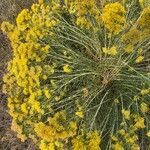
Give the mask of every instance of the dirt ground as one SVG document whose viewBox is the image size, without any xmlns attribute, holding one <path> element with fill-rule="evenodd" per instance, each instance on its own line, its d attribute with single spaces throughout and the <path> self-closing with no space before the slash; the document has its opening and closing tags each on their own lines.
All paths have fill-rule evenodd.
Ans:
<svg viewBox="0 0 150 150">
<path fill-rule="evenodd" d="M 24 143 L 23 143 L 17 138 L 15 133 L 10 130 L 11 120 L 11 118 L 7 112 L 7 98 L 2 92 L 2 86 L 3 82 L 2 79 L 3 75 L 6 71 L 7 61 L 10 59 L 11 55 L 11 47 L 9 41 L 5 35 L 0 31 L 0 150 L 36 150 L 35 146 L 34 145 L 31 141 L 27 141 Z M 31 6 L 33 2 L 36 2 L 36 0 L 0 0 L 0 24 L 5 20 L 11 22 L 15 22 L 15 17 L 17 16 L 18 12 L 22 10 L 23 8 L 27 8 Z"/>
</svg>

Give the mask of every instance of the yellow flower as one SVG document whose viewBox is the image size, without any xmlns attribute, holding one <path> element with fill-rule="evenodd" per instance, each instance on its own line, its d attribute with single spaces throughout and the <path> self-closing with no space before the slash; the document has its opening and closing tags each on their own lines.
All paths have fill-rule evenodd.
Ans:
<svg viewBox="0 0 150 150">
<path fill-rule="evenodd" d="M 147 136 L 150 137 L 150 129 L 147 133 Z"/>
<path fill-rule="evenodd" d="M 85 117 L 84 116 L 82 111 L 77 111 L 79 112 L 74 113 L 81 118 Z"/>
<path fill-rule="evenodd" d="M 89 139 L 88 145 L 88 149 L 91 150 L 99 150 L 100 149 L 100 145 L 99 147 L 101 140 L 100 136 L 97 131 L 92 131 L 87 134 L 87 138 Z"/>
<path fill-rule="evenodd" d="M 133 144 L 137 141 L 138 137 L 137 139 L 137 136 L 133 136 L 131 137 L 127 137 L 126 140 L 128 143 Z"/>
<path fill-rule="evenodd" d="M 31 18 L 29 13 L 28 9 L 23 9 L 19 14 L 16 19 L 17 27 L 18 25 L 19 30 L 24 31 L 28 26 L 27 21 L 25 24 L 25 21 L 29 20 Z"/>
<path fill-rule="evenodd" d="M 21 111 L 26 114 L 28 113 L 27 104 L 25 103 L 24 102 L 21 106 Z"/>
<path fill-rule="evenodd" d="M 130 120 L 130 111 L 128 110 L 123 109 L 122 112 L 123 115 L 125 119 Z"/>
<path fill-rule="evenodd" d="M 62 98 L 59 96 L 55 96 L 55 100 L 58 101 Z"/>
<path fill-rule="evenodd" d="M 125 49 L 125 52 L 129 53 L 133 52 L 134 46 L 130 44 L 129 43 Z"/>
<path fill-rule="evenodd" d="M 56 26 L 57 25 L 57 21 L 53 19 L 54 20 L 48 20 L 45 22 L 46 26 L 46 27 L 50 28 Z"/>
<path fill-rule="evenodd" d="M 42 111 L 40 103 L 41 102 L 35 101 L 34 100 L 33 107 L 37 112 L 41 113 Z"/>
<path fill-rule="evenodd" d="M 72 121 L 69 123 L 69 125 L 70 129 L 76 131 L 77 127 L 77 123 Z"/>
<path fill-rule="evenodd" d="M 115 48 L 114 46 L 110 48 L 110 55 L 114 55 L 113 56 L 117 54 L 117 51 L 116 46 Z"/>
<path fill-rule="evenodd" d="M 16 121 L 14 120 L 12 121 L 11 130 L 12 130 L 16 132 L 17 132 L 17 136 L 20 140 L 21 138 L 22 143 L 23 142 L 28 138 L 22 133 L 22 126 L 18 125 Z"/>
<path fill-rule="evenodd" d="M 140 106 L 140 108 L 143 113 L 147 113 L 149 110 L 149 109 L 146 103 L 142 102 Z"/>
<path fill-rule="evenodd" d="M 109 31 L 111 34 L 115 34 L 115 35 L 122 31 L 124 27 L 125 22 L 125 18 L 124 13 L 125 15 L 125 10 L 123 6 L 118 2 L 114 2 L 116 3 L 110 3 L 105 6 L 103 10 L 102 19 L 103 22 L 105 26 Z"/>
<path fill-rule="evenodd" d="M 63 143 L 58 141 L 57 141 L 54 142 L 55 146 L 57 146 L 59 148 L 63 148 Z"/>
<path fill-rule="evenodd" d="M 45 75 L 44 74 L 42 78 L 45 80 L 47 79 L 47 76 Z"/>
<path fill-rule="evenodd" d="M 44 88 L 44 90 L 43 91 L 47 99 L 50 99 L 51 95 L 50 90 L 49 92 L 48 88 Z"/>
<path fill-rule="evenodd" d="M 44 2 L 44 0 L 38 0 L 39 4 L 43 4 Z"/>
<path fill-rule="evenodd" d="M 145 118 L 140 117 L 136 119 L 136 122 L 134 126 L 138 129 L 140 129 L 145 128 L 144 119 Z"/>
<path fill-rule="evenodd" d="M 112 55 L 113 56 L 117 54 L 117 48 L 114 46 L 110 48 L 103 47 L 105 48 L 102 49 L 105 54 Z"/>
<path fill-rule="evenodd" d="M 141 89 L 141 94 L 142 96 L 146 95 L 150 93 L 150 89 L 143 89 L 142 91 Z"/>
<path fill-rule="evenodd" d="M 53 142 L 49 142 L 49 143 L 46 141 L 45 140 L 41 140 L 40 143 L 39 147 L 40 149 L 41 150 L 55 150 L 55 146 Z"/>
<path fill-rule="evenodd" d="M 37 124 L 36 125 L 34 129 L 38 137 L 42 138 L 42 139 L 50 142 L 53 141 L 54 137 L 55 138 L 54 134 L 55 134 L 53 130 L 51 130 L 51 127 L 44 124 L 44 123 L 41 122 Z"/>
<path fill-rule="evenodd" d="M 72 1 L 68 0 L 65 0 L 65 3 L 68 9 L 70 14 L 74 14 L 76 17 L 76 24 L 82 28 L 90 30 L 91 28 L 94 32 L 95 28 L 95 26 L 93 22 L 92 22 L 90 18 L 89 20 L 87 16 L 89 16 L 93 18 L 94 18 L 94 19 L 99 26 L 101 24 L 101 20 L 99 8 L 97 6 L 96 1 L 92 0 L 76 0 Z"/>
<path fill-rule="evenodd" d="M 100 149 L 100 145 L 101 139 L 99 134 L 98 131 L 91 131 L 87 133 L 83 133 L 83 131 L 81 134 L 74 137 L 73 136 L 72 142 L 72 146 L 73 150 L 98 150 Z"/>
<path fill-rule="evenodd" d="M 130 30 L 123 35 L 121 39 L 122 39 L 122 41 L 128 45 L 130 49 L 131 46 L 131 49 L 133 44 L 133 46 L 139 42 L 139 39 L 136 37 L 139 37 L 141 35 L 141 31 L 136 28 L 131 28 Z"/>
<path fill-rule="evenodd" d="M 108 48 L 104 47 L 102 49 L 105 54 L 108 54 Z"/>
<path fill-rule="evenodd" d="M 136 101 L 140 99 L 141 98 L 137 95 L 135 96 L 134 96 L 133 100 Z"/>
<path fill-rule="evenodd" d="M 55 88 L 57 88 L 57 84 L 56 84 L 55 80 L 52 80 L 50 81 L 52 86 Z"/>
<path fill-rule="evenodd" d="M 143 49 L 141 48 L 139 50 L 138 48 L 138 53 L 140 56 L 143 52 Z"/>
<path fill-rule="evenodd" d="M 149 16 L 150 12 L 150 5 L 147 5 L 149 6 L 144 9 L 142 14 L 137 23 L 138 27 L 140 27 L 140 28 L 145 30 L 146 31 L 147 30 L 149 35 L 150 32 L 149 31 L 150 25 L 149 27 L 150 21 L 150 14 Z"/>
<path fill-rule="evenodd" d="M 87 150 L 87 145 L 86 145 L 82 136 L 77 136 L 78 137 L 74 137 L 72 140 L 72 144 L 73 150 Z"/>
<path fill-rule="evenodd" d="M 115 143 L 117 144 L 112 144 L 112 149 L 115 150 L 124 150 L 123 146 L 119 143 Z"/>
<path fill-rule="evenodd" d="M 117 132 L 121 135 L 125 135 L 125 131 L 126 130 L 122 129 Z"/>
<path fill-rule="evenodd" d="M 46 144 L 44 140 L 42 140 L 41 139 L 40 144 L 39 146 L 40 150 L 48 150 L 47 144 Z"/>
<path fill-rule="evenodd" d="M 140 148 L 138 144 L 133 144 L 131 148 L 133 150 L 140 150 Z"/>
<path fill-rule="evenodd" d="M 143 61 L 144 57 L 145 56 L 140 56 L 136 58 L 135 62 L 137 63 L 141 63 Z"/>
<path fill-rule="evenodd" d="M 5 22 L 2 22 L 1 26 L 1 30 L 4 32 L 9 32 L 13 30 L 14 28 L 14 26 L 8 22 L 4 21 Z"/>
<path fill-rule="evenodd" d="M 28 90 L 29 89 L 25 88 L 24 87 L 23 94 L 27 95 L 28 94 Z"/>
<path fill-rule="evenodd" d="M 144 1 L 146 0 L 139 0 L 140 5 L 143 7 L 144 7 Z"/>
<path fill-rule="evenodd" d="M 111 139 L 114 141 L 118 141 L 118 138 L 116 136 L 112 136 Z"/>
<path fill-rule="evenodd" d="M 46 124 L 42 122 L 40 122 L 36 124 L 34 129 L 36 133 L 37 136 L 45 140 L 46 141 L 50 142 L 54 142 L 58 139 L 62 140 L 66 139 L 75 135 L 77 127 L 75 123 L 71 122 L 68 125 L 68 122 L 66 120 L 66 113 L 65 111 L 62 111 L 55 113 L 53 117 L 48 118 L 48 124 Z"/>
<path fill-rule="evenodd" d="M 48 146 L 48 150 L 55 150 L 55 148 L 54 143 L 49 143 Z"/>
<path fill-rule="evenodd" d="M 68 64 L 67 64 L 63 66 L 63 70 L 65 73 L 69 73 L 73 71 L 72 70 Z"/>
</svg>

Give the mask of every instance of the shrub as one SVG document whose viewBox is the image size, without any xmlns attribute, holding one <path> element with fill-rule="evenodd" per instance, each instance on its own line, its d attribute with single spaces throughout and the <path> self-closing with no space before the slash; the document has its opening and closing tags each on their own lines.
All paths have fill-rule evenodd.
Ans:
<svg viewBox="0 0 150 150">
<path fill-rule="evenodd" d="M 111 2 L 107 1 L 83 0 L 67 0 L 61 3 L 56 0 L 39 0 L 39 4 L 33 4 L 31 8 L 22 10 L 16 19 L 16 24 L 14 25 L 4 21 L 1 26 L 2 30 L 7 33 L 10 40 L 13 51 L 12 59 L 8 63 L 8 70 L 3 79 L 4 83 L 3 92 L 7 94 L 9 113 L 12 117 L 12 129 L 17 132 L 17 136 L 23 141 L 30 137 L 38 146 L 42 150 L 68 149 L 79 150 L 97 150 L 101 149 L 128 150 L 140 150 L 140 148 L 147 149 L 150 144 L 150 105 L 149 101 L 150 97 L 150 72 L 149 68 L 150 40 L 150 4 L 142 1 L 117 1 Z"/>
</svg>

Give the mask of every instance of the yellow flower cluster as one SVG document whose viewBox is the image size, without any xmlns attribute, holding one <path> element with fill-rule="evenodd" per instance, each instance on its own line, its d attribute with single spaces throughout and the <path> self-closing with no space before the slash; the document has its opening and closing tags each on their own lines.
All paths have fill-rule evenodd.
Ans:
<svg viewBox="0 0 150 150">
<path fill-rule="evenodd" d="M 150 137 L 150 129 L 147 133 L 147 136 Z"/>
<path fill-rule="evenodd" d="M 63 143 L 58 141 L 52 142 L 46 142 L 45 140 L 41 140 L 40 143 L 39 148 L 42 150 L 52 150 L 59 149 L 63 149 Z"/>
<path fill-rule="evenodd" d="M 134 125 L 132 121 L 132 123 L 134 127 L 134 130 L 138 130 L 144 128 L 145 128 L 145 121 L 143 117 L 132 114 L 131 114 L 130 110 L 127 110 L 123 109 L 122 112 L 123 117 L 127 120 L 131 121 L 134 120 Z M 142 102 L 140 106 L 141 112 L 146 113 L 147 112 L 149 108 L 147 104 L 143 102 Z"/>
<path fill-rule="evenodd" d="M 110 3 L 105 6 L 103 10 L 102 19 L 106 28 L 107 28 L 110 33 L 115 35 L 121 32 L 124 28 L 126 20 L 125 19 L 125 8 L 118 2 L 114 2 L 116 3 Z"/>
<path fill-rule="evenodd" d="M 114 150 L 125 150 L 126 148 L 126 147 L 130 146 L 132 150 L 140 150 L 140 148 L 138 144 L 138 137 L 135 131 L 135 128 L 131 125 L 128 129 L 130 130 L 126 131 L 125 129 L 120 129 L 117 131 L 117 135 L 116 136 L 112 136 L 112 143 L 113 141 L 112 148 Z"/>
<path fill-rule="evenodd" d="M 77 116 L 80 118 L 84 118 L 84 114 L 83 107 L 79 105 L 81 104 L 77 103 L 77 110 L 75 114 Z"/>
<path fill-rule="evenodd" d="M 128 48 L 127 52 L 132 52 L 133 46 L 139 42 L 140 40 L 141 42 L 141 31 L 136 28 L 131 28 L 129 31 L 124 34 L 122 38 L 123 41 L 127 46 L 128 47 L 127 50 Z M 138 37 L 140 38 L 137 38 Z"/>
<path fill-rule="evenodd" d="M 51 143 L 53 142 L 49 143 L 44 140 L 41 140 L 40 143 L 39 148 L 42 150 L 55 150 L 55 143 Z"/>
<path fill-rule="evenodd" d="M 70 14 L 74 14 L 76 18 L 76 24 L 81 27 L 85 29 L 94 29 L 92 30 L 96 31 L 99 29 L 97 28 L 101 23 L 101 16 L 100 11 L 97 5 L 95 0 L 73 0 L 75 1 L 70 0 L 66 0 L 66 4 L 68 7 L 69 12 Z"/>
<path fill-rule="evenodd" d="M 125 50 L 128 54 L 129 53 L 133 52 L 134 47 L 139 43 L 143 41 L 149 37 L 150 33 L 150 25 L 149 27 L 150 21 L 149 23 L 150 17 L 149 18 L 150 14 L 150 6 L 149 6 L 142 10 L 141 15 L 134 26 L 131 27 L 122 37 L 123 42 L 127 45 L 126 46 Z M 142 61 L 144 57 L 143 56 L 139 56 L 136 61 L 136 63 L 138 63 Z"/>
<path fill-rule="evenodd" d="M 17 136 L 20 140 L 21 138 L 22 143 L 23 142 L 28 138 L 23 134 L 22 133 L 22 126 L 18 125 L 14 120 L 12 121 L 11 130 L 17 132 Z"/>
<path fill-rule="evenodd" d="M 142 102 L 140 106 L 140 108 L 141 112 L 146 113 L 149 111 L 149 108 L 147 104 L 143 102 Z"/>
<path fill-rule="evenodd" d="M 131 113 L 130 110 L 121 109 L 123 110 L 121 111 L 124 119 L 125 119 L 120 125 L 120 129 L 117 130 L 116 134 L 111 136 L 112 142 L 112 149 L 115 150 L 124 150 L 129 147 L 131 147 L 132 150 L 140 150 L 140 147 L 138 143 L 139 139 L 139 137 L 137 133 L 137 131 L 139 131 L 145 128 L 146 127 L 145 122 L 145 121 L 144 117 L 140 116 L 136 114 Z M 141 110 L 143 113 L 147 113 L 148 111 L 148 106 L 143 101 L 141 104 Z M 148 132 L 147 135 L 148 137 Z M 146 133 L 145 134 L 146 136 Z"/>
<path fill-rule="evenodd" d="M 128 44 L 125 48 L 126 49 L 124 49 L 126 53 L 130 53 L 133 52 L 134 46 L 132 44 Z"/>
<path fill-rule="evenodd" d="M 114 46 L 113 46 L 110 48 L 103 47 L 103 51 L 105 54 L 112 55 L 113 56 L 117 54 L 117 48 Z"/>
<path fill-rule="evenodd" d="M 112 145 L 112 149 L 115 150 L 124 150 L 124 149 L 121 143 L 118 142 L 118 143 Z"/>
<path fill-rule="evenodd" d="M 65 111 L 62 111 L 55 113 L 54 116 L 49 118 L 47 123 L 40 122 L 36 124 L 34 130 L 36 133 L 36 134 L 41 140 L 39 144 L 39 146 L 41 149 L 42 150 L 54 150 L 58 148 L 64 148 L 67 141 L 69 142 L 68 139 L 71 138 L 72 138 L 71 143 L 72 141 L 72 146 L 73 150 L 79 150 L 77 149 L 86 150 L 84 149 L 91 150 L 99 150 L 100 142 L 101 142 L 99 133 L 97 132 L 99 131 L 91 131 L 87 133 L 84 133 L 77 135 L 77 123 L 74 121 L 67 123 L 67 118 L 66 113 Z"/>
<path fill-rule="evenodd" d="M 83 118 L 84 116 L 83 112 L 81 111 L 77 111 L 76 114 L 78 117 Z"/>
<path fill-rule="evenodd" d="M 97 131 L 91 131 L 86 134 L 84 135 L 79 135 L 72 139 L 74 140 L 72 140 L 73 146 L 73 150 L 80 150 L 78 149 L 83 150 L 98 150 L 101 148 L 99 147 L 100 145 L 101 140 L 99 135 Z"/>
<path fill-rule="evenodd" d="M 51 97 L 53 94 L 53 90 L 57 87 L 53 80 L 49 80 L 50 84 L 47 86 L 42 86 L 43 82 L 47 82 L 48 77 L 53 74 L 56 66 L 53 62 L 47 63 L 49 62 L 42 63 L 46 58 L 48 53 L 50 53 L 52 49 L 49 45 L 44 42 L 40 42 L 47 36 L 52 37 L 53 35 L 51 29 L 55 28 L 58 23 L 58 19 L 54 19 L 53 14 L 55 13 L 55 9 L 53 5 L 49 5 L 40 2 L 39 4 L 33 4 L 30 10 L 24 9 L 18 16 L 16 20 L 16 26 L 12 25 L 7 22 L 3 22 L 1 26 L 2 30 L 7 33 L 9 38 L 11 42 L 11 45 L 13 49 L 13 56 L 12 60 L 8 64 L 8 68 L 7 66 L 8 73 L 4 76 L 3 81 L 4 81 L 3 92 L 9 96 L 8 100 L 8 104 L 9 112 L 13 119 L 12 123 L 14 129 L 14 126 L 19 126 L 15 130 L 21 138 L 21 135 L 25 137 L 29 135 L 34 125 L 38 120 L 40 121 L 43 115 L 47 110 L 51 111 L 51 106 L 46 104 L 51 101 Z M 59 91 L 56 96 L 62 97 Z M 29 130 L 24 130 L 27 126 Z"/>
<path fill-rule="evenodd" d="M 130 120 L 130 110 L 126 110 L 124 109 L 123 108 L 122 113 L 125 119 Z"/>
<path fill-rule="evenodd" d="M 54 142 L 58 140 L 64 140 L 70 138 L 68 137 L 73 137 L 76 133 L 77 128 L 77 124 L 74 122 L 73 121 L 71 122 L 67 125 L 66 122 L 66 113 L 63 111 L 59 112 L 58 111 L 55 115 L 54 113 L 54 117 L 50 117 L 48 120 L 48 124 L 47 125 L 42 122 L 39 123 L 35 125 L 35 129 L 34 129 L 38 137 L 39 137 L 44 140 L 48 142 Z"/>
<path fill-rule="evenodd" d="M 69 73 L 73 71 L 72 70 L 68 64 L 67 64 L 63 66 L 63 70 L 65 73 Z"/>
<path fill-rule="evenodd" d="M 146 89 L 142 89 L 140 93 L 142 96 L 150 94 L 150 88 Z"/>
<path fill-rule="evenodd" d="M 145 128 L 145 126 L 144 121 L 145 121 L 143 117 L 137 117 L 139 118 L 135 118 L 135 122 L 136 122 L 134 126 L 135 126 L 136 129 L 141 129 Z"/>
<path fill-rule="evenodd" d="M 144 57 L 145 56 L 138 56 L 135 61 L 137 63 L 141 63 L 143 61 Z"/>
<path fill-rule="evenodd" d="M 138 28 L 141 29 L 143 29 L 146 33 L 147 31 L 149 35 L 150 34 L 150 30 L 149 32 L 150 26 L 149 27 L 150 21 L 150 6 L 146 7 L 143 11 L 143 13 L 142 13 L 140 18 L 137 23 Z"/>
</svg>

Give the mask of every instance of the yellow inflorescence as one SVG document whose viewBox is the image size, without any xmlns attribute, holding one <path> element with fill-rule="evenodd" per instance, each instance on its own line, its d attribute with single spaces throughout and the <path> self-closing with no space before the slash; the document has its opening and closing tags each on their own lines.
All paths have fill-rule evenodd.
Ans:
<svg viewBox="0 0 150 150">
<path fill-rule="evenodd" d="M 77 126 L 75 122 L 70 122 L 68 126 L 64 127 L 65 123 L 64 126 L 62 123 L 66 121 L 66 116 L 65 112 L 61 111 L 63 112 L 59 112 L 55 114 L 53 118 L 49 118 L 48 121 L 49 123 L 47 125 L 41 122 L 35 125 L 35 129 L 34 129 L 37 134 L 37 136 L 41 138 L 42 139 L 43 139 L 48 142 L 54 142 L 58 140 L 61 140 L 59 141 L 66 139 L 70 137 L 72 137 L 76 134 Z"/>
<path fill-rule="evenodd" d="M 51 100 L 52 90 L 55 89 L 54 85 L 52 84 L 47 87 L 42 87 L 40 83 L 47 79 L 47 77 L 53 74 L 55 66 L 51 63 L 52 64 L 40 63 L 45 60 L 47 56 L 47 54 L 51 52 L 51 46 L 40 42 L 44 37 L 49 36 L 53 36 L 53 34 L 50 30 L 55 27 L 59 22 L 53 18 L 54 9 L 52 4 L 52 6 L 47 5 L 41 1 L 39 2 L 41 3 L 32 5 L 31 10 L 25 9 L 19 14 L 16 20 L 16 27 L 4 21 L 1 26 L 2 30 L 7 33 L 11 42 L 11 45 L 13 49 L 13 58 L 8 64 L 8 73 L 4 76 L 3 80 L 5 83 L 4 88 L 4 92 L 9 95 L 8 102 L 9 113 L 13 118 L 13 127 L 15 123 L 17 125 L 22 124 L 22 127 L 19 129 L 18 127 L 16 130 L 19 134 L 25 137 L 28 136 L 29 132 L 24 132 L 25 126 L 28 126 L 31 131 L 36 122 L 40 121 L 42 116 L 47 109 L 52 109 L 46 103 Z M 42 102 L 41 102 L 40 98 L 43 97 Z M 53 8 L 53 14 L 52 12 Z"/>
<path fill-rule="evenodd" d="M 89 132 L 85 135 L 80 135 L 76 137 L 72 140 L 73 145 L 73 149 L 76 150 L 80 150 L 78 149 L 83 150 L 97 150 L 101 149 L 99 147 L 101 140 L 99 135 L 97 131 L 93 131 Z"/>
<path fill-rule="evenodd" d="M 113 47 L 109 48 L 104 47 L 103 50 L 104 53 L 110 55 L 115 56 L 117 53 L 117 49 L 114 45 Z"/>
<path fill-rule="evenodd" d="M 67 64 L 63 66 L 63 71 L 66 73 L 71 73 L 72 71 L 72 70 L 68 64 Z"/>
<path fill-rule="evenodd" d="M 123 108 L 122 113 L 125 119 L 130 120 L 130 110 L 124 110 Z"/>
<path fill-rule="evenodd" d="M 115 35 L 119 33 L 124 29 L 125 23 L 125 8 L 118 2 L 114 3 L 111 3 L 106 5 L 104 8 L 102 16 L 102 19 L 106 28 L 107 28 L 110 33 Z"/>
<path fill-rule="evenodd" d="M 143 113 L 147 113 L 149 110 L 149 108 L 147 104 L 143 102 L 142 102 L 140 106 L 140 108 Z"/>
<path fill-rule="evenodd" d="M 142 96 L 150 94 L 150 89 L 142 89 L 140 93 L 141 93 Z"/>
<path fill-rule="evenodd" d="M 69 12 L 70 14 L 74 14 L 76 17 L 76 24 L 81 27 L 85 29 L 91 29 L 95 31 L 97 31 L 98 30 L 97 25 L 100 26 L 101 24 L 101 16 L 100 11 L 95 0 L 73 0 L 75 1 L 70 0 L 66 0 L 66 4 L 68 7 Z"/>
<path fill-rule="evenodd" d="M 146 127 L 145 126 L 144 120 L 145 122 L 144 118 L 140 117 L 136 119 L 135 118 L 135 122 L 136 122 L 134 126 L 138 129 L 142 129 Z"/>
<path fill-rule="evenodd" d="M 124 150 L 123 146 L 119 143 L 115 143 L 117 144 L 113 144 L 112 147 L 113 150 Z"/>
<path fill-rule="evenodd" d="M 77 111 L 76 114 L 78 116 L 81 118 L 85 117 L 84 116 L 82 111 Z"/>
<path fill-rule="evenodd" d="M 137 25 L 139 29 L 143 29 L 144 31 L 149 33 L 150 34 L 149 30 L 147 29 L 150 29 L 150 25 L 149 27 L 150 21 L 150 6 L 146 7 L 141 15 L 140 19 L 138 20 Z"/>
<path fill-rule="evenodd" d="M 140 56 L 136 58 L 135 62 L 137 63 L 141 63 L 143 61 L 144 57 L 145 56 Z"/>
</svg>

